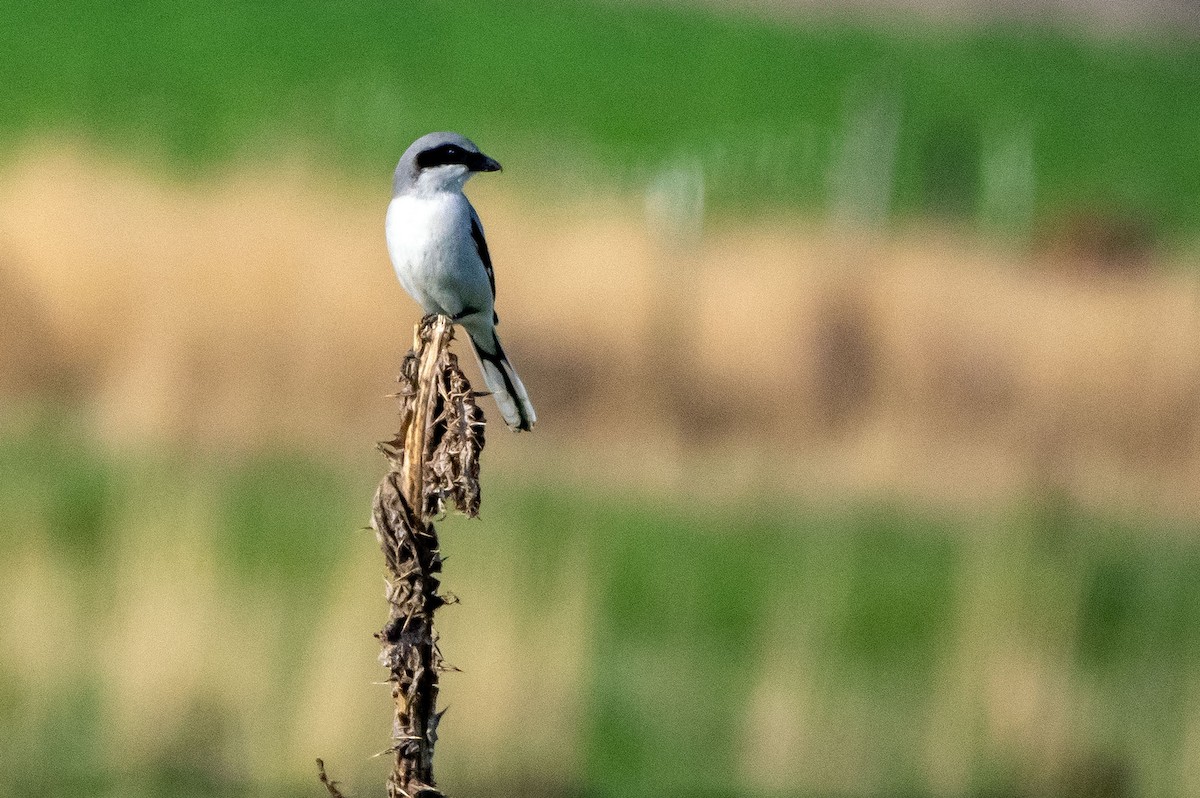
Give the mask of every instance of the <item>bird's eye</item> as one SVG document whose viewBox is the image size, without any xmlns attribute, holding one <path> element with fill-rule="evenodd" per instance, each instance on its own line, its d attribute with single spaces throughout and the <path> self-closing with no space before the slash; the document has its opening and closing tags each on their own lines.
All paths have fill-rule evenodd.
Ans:
<svg viewBox="0 0 1200 798">
<path fill-rule="evenodd" d="M 443 144 L 421 153 L 417 156 L 416 163 L 418 169 L 423 169 L 451 164 L 462 164 L 466 162 L 468 153 L 462 148 L 452 144 Z"/>
</svg>

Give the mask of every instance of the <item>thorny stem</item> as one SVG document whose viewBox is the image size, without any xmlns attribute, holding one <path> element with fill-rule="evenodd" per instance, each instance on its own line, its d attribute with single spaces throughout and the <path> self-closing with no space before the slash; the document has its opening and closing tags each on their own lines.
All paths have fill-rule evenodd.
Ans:
<svg viewBox="0 0 1200 798">
<path fill-rule="evenodd" d="M 316 761 L 318 768 L 319 781 L 324 785 L 332 798 L 345 798 L 337 787 L 337 783 L 329 778 L 326 772 L 324 762 L 319 757 Z"/>
<path fill-rule="evenodd" d="M 392 440 L 379 444 L 390 465 L 374 496 L 372 521 L 388 570 L 386 593 L 389 609 L 388 621 L 377 635 L 381 645 L 380 662 L 388 671 L 395 711 L 392 736 L 393 770 L 387 781 L 387 798 L 441 798 L 433 773 L 433 755 L 441 713 L 437 711 L 439 672 L 445 671 L 433 622 L 434 612 L 446 602 L 438 593 L 442 563 L 436 531 L 429 519 L 443 512 L 448 498 L 462 513 L 475 518 L 480 502 L 478 458 L 484 444 L 484 420 L 473 393 L 449 346 L 453 336 L 453 322 L 445 316 L 427 316 L 415 327 L 413 348 L 405 357 L 399 379 L 400 430 Z M 321 767 L 322 782 L 332 789 Z"/>
</svg>

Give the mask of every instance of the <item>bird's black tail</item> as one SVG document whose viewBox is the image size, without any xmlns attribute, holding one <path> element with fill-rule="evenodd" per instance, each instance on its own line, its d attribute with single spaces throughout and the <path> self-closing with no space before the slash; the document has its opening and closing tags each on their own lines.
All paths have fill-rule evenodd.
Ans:
<svg viewBox="0 0 1200 798">
<path fill-rule="evenodd" d="M 530 431 L 536 422 L 536 414 L 523 384 L 505 355 L 494 329 L 491 333 L 491 341 L 480 342 L 474 334 L 470 336 L 482 373 L 491 392 L 506 423 L 516 431 Z"/>
</svg>

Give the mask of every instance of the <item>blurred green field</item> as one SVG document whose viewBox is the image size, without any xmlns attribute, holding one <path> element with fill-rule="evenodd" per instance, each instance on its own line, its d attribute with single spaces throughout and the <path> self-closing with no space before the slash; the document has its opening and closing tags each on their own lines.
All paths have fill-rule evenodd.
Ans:
<svg viewBox="0 0 1200 798">
<path fill-rule="evenodd" d="M 886 503 L 820 509 L 762 498 L 736 506 L 685 505 L 569 487 L 486 480 L 483 520 L 448 519 L 442 526 L 447 588 L 463 599 L 442 612 L 443 650 L 466 672 L 445 677 L 447 716 L 439 749 L 440 775 L 453 795 L 1190 796 L 1200 784 L 1200 625 L 1200 539 L 1194 529 L 1136 526 L 1086 515 L 1049 496 L 995 519 L 897 509 Z M 284 454 L 220 461 L 171 452 L 130 459 L 91 446 L 67 417 L 45 416 L 0 438 L 0 556 L 9 567 L 0 587 L 0 796 L 320 794 L 310 763 L 318 755 L 360 796 L 382 784 L 384 762 L 367 758 L 386 744 L 388 704 L 370 635 L 383 618 L 379 558 L 370 534 L 361 531 L 374 478 Z"/>
<path fill-rule="evenodd" d="M 183 167 L 215 167 L 231 158 L 304 157 L 382 185 L 406 143 L 428 129 L 455 128 L 473 135 L 537 192 L 563 182 L 574 191 L 586 181 L 639 189 L 662 169 L 701 167 L 710 206 L 738 214 L 783 205 L 873 217 L 929 214 L 975 220 L 988 229 L 1023 234 L 1064 212 L 1130 215 L 1169 237 L 1192 238 L 1200 227 L 1200 46 L 1186 37 L 1092 39 L 1048 30 L 994 25 L 963 31 L 925 25 L 891 26 L 809 21 L 790 25 L 684 7 L 595 2 L 498 2 L 469 7 L 439 0 L 332 4 L 310 1 L 271 5 L 222 0 L 195 4 L 158 0 L 126 4 L 52 1 L 0 9 L 0 141 L 11 143 L 49 131 L 76 134 Z"/>
</svg>

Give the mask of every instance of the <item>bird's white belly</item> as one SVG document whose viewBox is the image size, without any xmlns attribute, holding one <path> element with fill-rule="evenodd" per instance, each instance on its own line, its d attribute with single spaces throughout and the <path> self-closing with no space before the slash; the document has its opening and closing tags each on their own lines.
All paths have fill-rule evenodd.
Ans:
<svg viewBox="0 0 1200 798">
<path fill-rule="evenodd" d="M 403 196 L 394 198 L 389 206 L 386 219 L 386 235 L 389 254 L 398 278 L 405 290 L 429 313 L 457 315 L 469 304 L 475 307 L 485 301 L 489 312 L 491 305 L 490 287 L 481 297 L 478 284 L 481 277 L 486 286 L 487 279 L 470 234 L 471 222 L 469 206 L 463 196 L 447 193 L 433 196 Z"/>
</svg>

